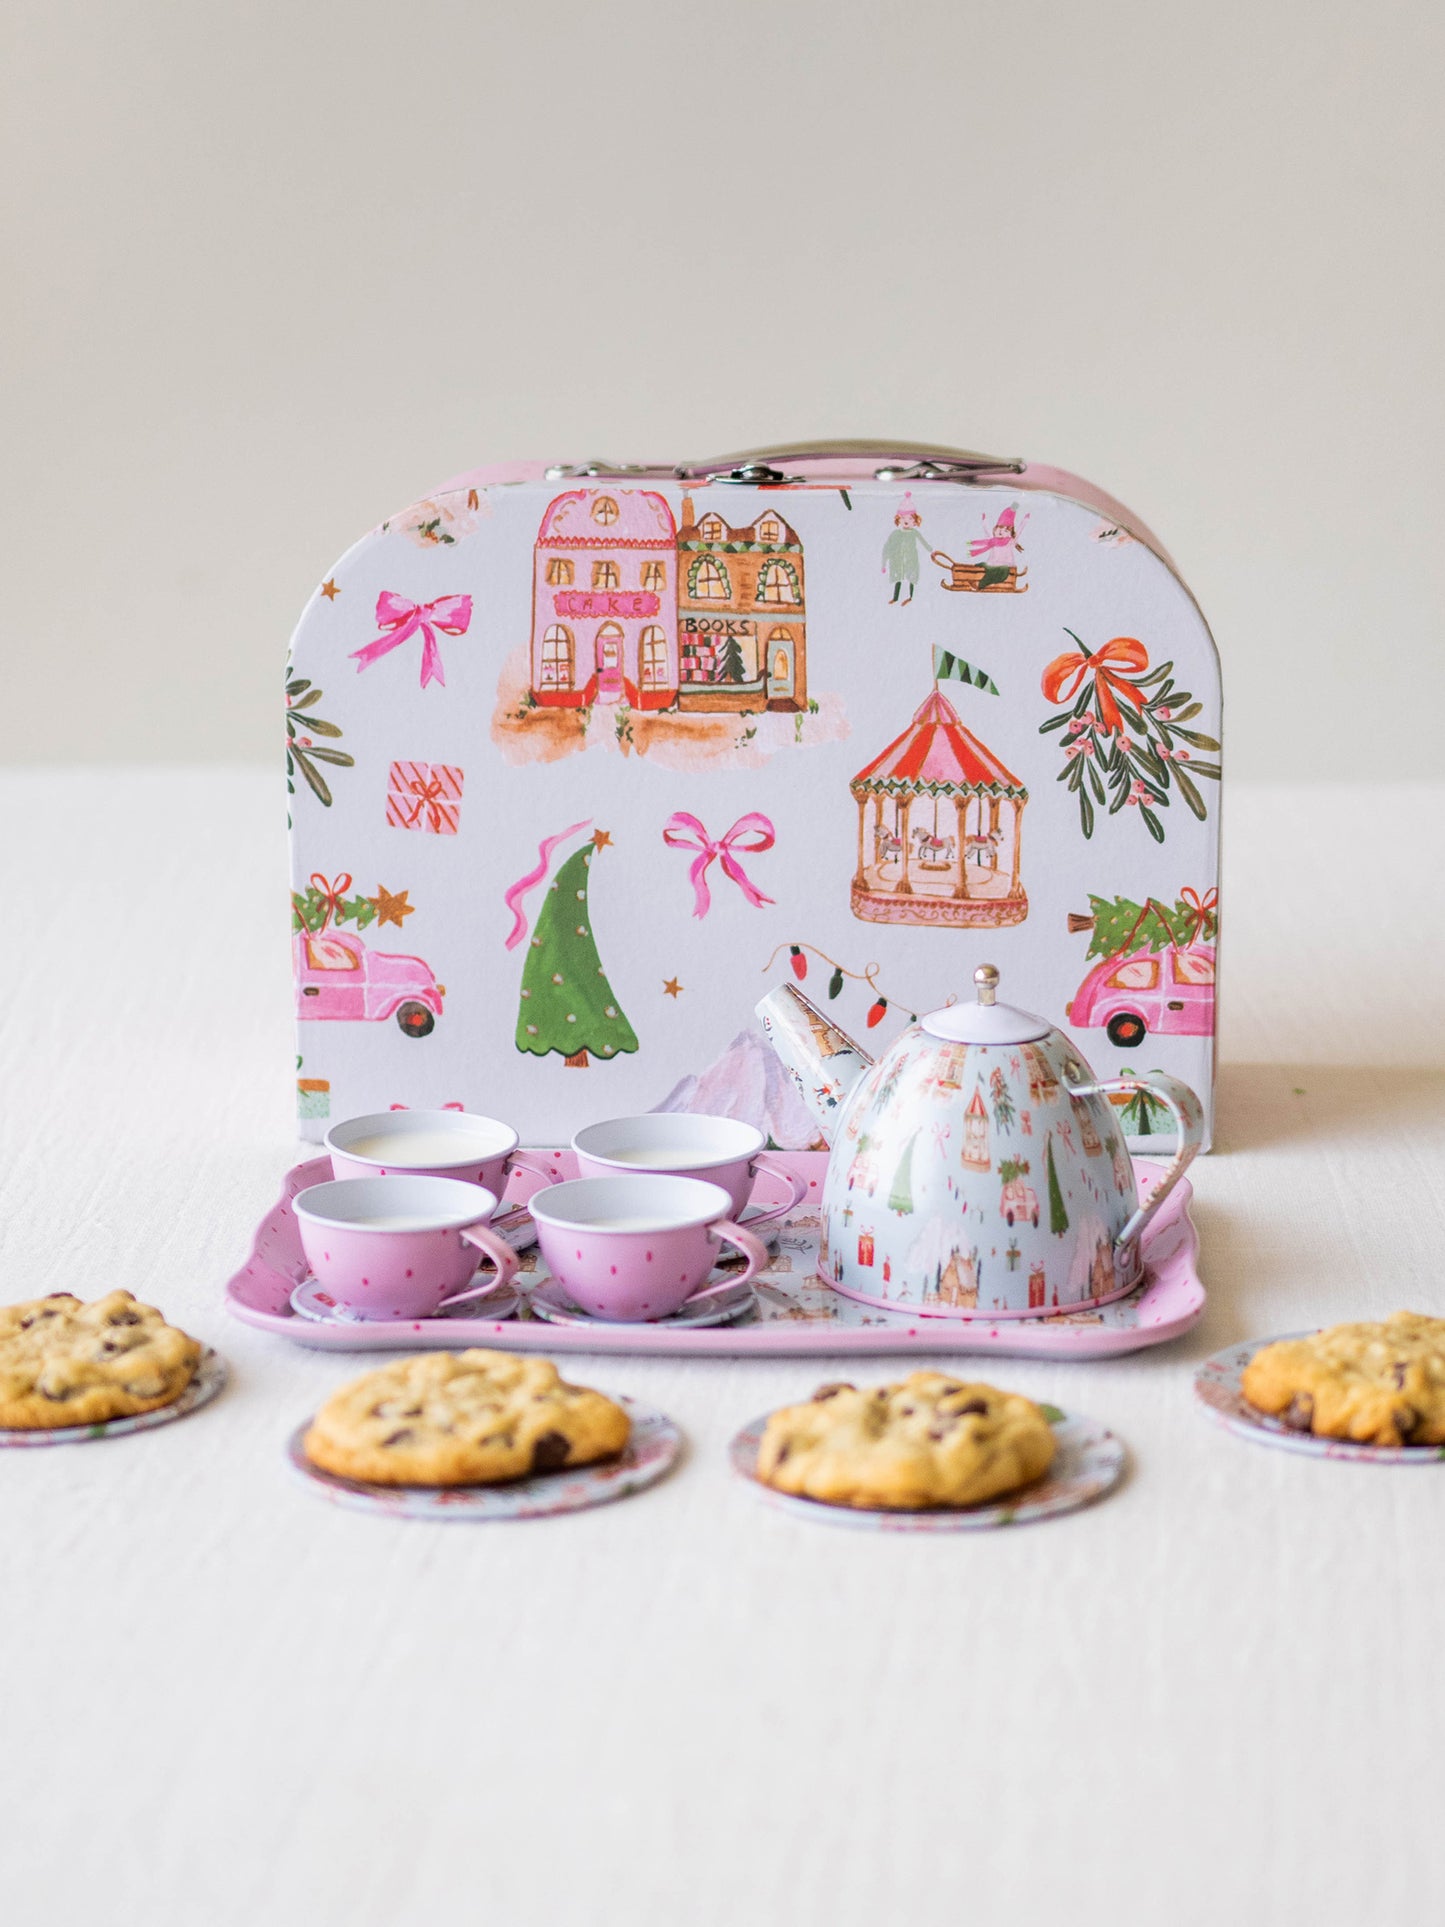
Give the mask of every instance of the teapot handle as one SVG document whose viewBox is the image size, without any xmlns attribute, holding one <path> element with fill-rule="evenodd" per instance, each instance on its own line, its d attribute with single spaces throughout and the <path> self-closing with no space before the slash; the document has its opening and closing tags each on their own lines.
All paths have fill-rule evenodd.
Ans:
<svg viewBox="0 0 1445 1927">
<path fill-rule="evenodd" d="M 1147 1091 L 1164 1103 L 1171 1113 L 1177 1130 L 1177 1146 L 1163 1177 L 1147 1201 L 1141 1203 L 1121 1231 L 1115 1247 L 1127 1273 L 1134 1269 L 1132 1252 L 1141 1235 L 1201 1148 L 1203 1137 L 1203 1114 L 1200 1100 L 1188 1085 L 1164 1072 L 1107 1080 L 1068 1089 L 1071 1096 L 1106 1095 L 1115 1092 Z"/>
</svg>

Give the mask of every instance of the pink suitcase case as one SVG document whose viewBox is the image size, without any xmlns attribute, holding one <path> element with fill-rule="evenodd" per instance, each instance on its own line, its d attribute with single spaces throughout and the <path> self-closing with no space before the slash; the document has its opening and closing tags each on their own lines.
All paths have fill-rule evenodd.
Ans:
<svg viewBox="0 0 1445 1927">
<path fill-rule="evenodd" d="M 815 1134 L 753 1024 L 753 1005 L 790 972 L 857 1034 L 883 1039 L 909 1017 L 965 992 L 978 962 L 998 964 L 1012 1000 L 1068 1027 L 1100 1075 L 1155 1066 L 1186 1079 L 1211 1108 L 1218 920 L 1220 676 L 1205 619 L 1161 545 L 1135 515 L 1091 485 L 1051 468 L 942 449 L 841 442 L 671 466 L 510 464 L 464 474 L 365 535 L 320 581 L 295 630 L 286 678 L 299 1109 L 305 1137 L 359 1111 L 451 1104 L 505 1118 L 530 1142 L 564 1142 L 583 1123 L 667 1105 L 747 1115 L 781 1147 L 804 1148 Z M 1158 1146 L 1163 1122 L 1138 1099 L 1123 1120 L 1137 1148 Z"/>
</svg>

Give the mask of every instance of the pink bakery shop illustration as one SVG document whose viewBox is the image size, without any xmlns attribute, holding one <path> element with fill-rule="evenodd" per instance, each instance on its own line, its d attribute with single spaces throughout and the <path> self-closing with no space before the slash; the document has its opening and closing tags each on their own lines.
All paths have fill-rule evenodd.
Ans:
<svg viewBox="0 0 1445 1927">
<path fill-rule="evenodd" d="M 1091 932 L 1087 955 L 1098 959 L 1065 1009 L 1070 1023 L 1079 1028 L 1102 1027 L 1112 1043 L 1125 1050 L 1139 1046 L 1148 1035 L 1211 1036 L 1214 1028 L 1218 891 L 1210 888 L 1203 896 L 1185 886 L 1172 908 L 1150 897 L 1142 905 L 1122 896 L 1109 900 L 1091 895 L 1089 915 L 1069 914 L 1069 930 Z"/>
<path fill-rule="evenodd" d="M 905 730 L 853 778 L 850 787 L 858 808 L 857 863 L 851 889 L 852 914 L 867 921 L 950 927 L 998 927 L 1023 922 L 1029 910 L 1021 878 L 1021 826 L 1029 793 L 1019 779 L 966 726 L 937 683 L 950 678 L 997 695 L 992 680 L 948 651 L 935 649 L 935 684 Z"/>
<path fill-rule="evenodd" d="M 524 657 L 513 657 L 501 678 L 492 736 L 512 761 L 550 760 L 602 743 L 679 768 L 719 761 L 761 761 L 776 748 L 841 738 L 847 727 L 836 699 L 812 700 L 808 694 L 805 560 L 799 535 L 779 511 L 766 506 L 747 524 L 734 525 L 713 508 L 699 514 L 690 495 L 683 495 L 677 515 L 655 490 L 576 489 L 557 496 L 546 506 L 534 545 L 531 636 Z"/>
<path fill-rule="evenodd" d="M 1017 504 L 1004 507 L 990 526 L 986 516 L 980 533 L 968 541 L 966 560 L 956 560 L 941 549 L 932 551 L 930 559 L 948 572 L 940 585 L 947 590 L 962 593 L 1022 593 L 1027 591 L 1027 567 L 1023 560 L 1023 545 L 1018 535 L 1028 515 L 1020 517 Z"/>
<path fill-rule="evenodd" d="M 675 705 L 679 691 L 676 578 L 677 538 L 672 512 L 663 497 L 650 491 L 573 491 L 556 498 L 546 510 L 535 544 L 530 696 L 540 707 L 578 709 L 626 702 L 633 710 L 659 710 Z"/>
<path fill-rule="evenodd" d="M 353 878 L 345 872 L 330 880 L 319 873 L 312 875 L 304 892 L 292 892 L 293 959 L 299 1021 L 383 1022 L 394 1017 L 403 1034 L 417 1039 L 429 1035 L 443 1011 L 445 987 L 437 982 L 429 965 L 417 956 L 373 949 L 356 933 L 374 923 L 400 926 L 413 909 L 407 891 L 391 892 L 381 885 L 374 896 L 348 895 Z"/>
</svg>

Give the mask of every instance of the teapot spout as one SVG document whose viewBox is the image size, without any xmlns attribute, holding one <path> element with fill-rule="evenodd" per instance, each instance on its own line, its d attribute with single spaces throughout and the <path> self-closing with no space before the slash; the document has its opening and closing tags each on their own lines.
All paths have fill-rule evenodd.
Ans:
<svg viewBox="0 0 1445 1927">
<path fill-rule="evenodd" d="M 793 1079 L 803 1102 L 816 1120 L 825 1139 L 831 1144 L 834 1127 L 845 1099 L 874 1060 L 870 1055 L 789 984 L 772 990 L 755 1008 L 770 1044 Z"/>
</svg>

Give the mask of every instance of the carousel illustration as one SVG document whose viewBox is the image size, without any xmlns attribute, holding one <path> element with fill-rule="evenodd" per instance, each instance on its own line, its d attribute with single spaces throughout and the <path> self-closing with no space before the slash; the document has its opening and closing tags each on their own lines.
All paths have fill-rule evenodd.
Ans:
<svg viewBox="0 0 1445 1927">
<path fill-rule="evenodd" d="M 858 857 L 851 890 L 852 913 L 861 920 L 952 927 L 999 927 L 1023 922 L 1029 904 L 1020 877 L 1021 823 L 1029 792 L 994 754 L 968 730 L 936 683 L 905 731 L 853 778 L 850 787 L 858 806 Z M 959 679 L 991 687 L 973 671 Z"/>
</svg>

